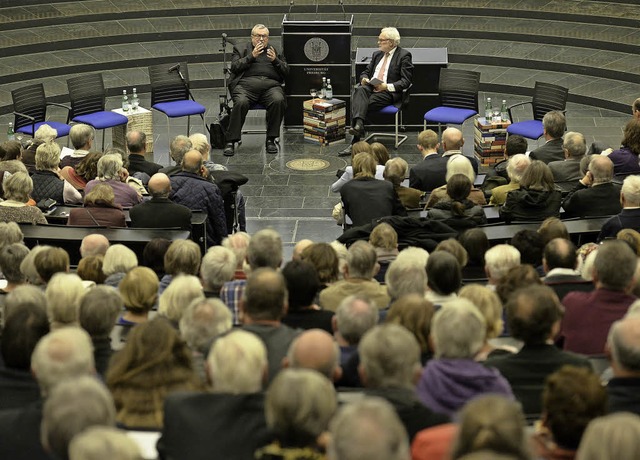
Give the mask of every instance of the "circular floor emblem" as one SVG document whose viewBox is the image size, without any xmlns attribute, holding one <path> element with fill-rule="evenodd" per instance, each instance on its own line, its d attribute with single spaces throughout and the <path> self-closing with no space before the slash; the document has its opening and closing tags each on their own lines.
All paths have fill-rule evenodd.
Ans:
<svg viewBox="0 0 640 460">
<path fill-rule="evenodd" d="M 330 166 L 330 163 L 326 160 L 310 158 L 304 158 L 302 159 L 298 159 L 292 160 L 286 163 L 286 166 L 290 169 L 301 171 L 316 171 L 325 169 Z"/>
<path fill-rule="evenodd" d="M 328 56 L 329 52 L 329 46 L 327 42 L 323 39 L 318 37 L 313 37 L 306 42 L 304 46 L 304 51 L 305 55 L 310 61 L 317 62 L 321 62 Z"/>
</svg>

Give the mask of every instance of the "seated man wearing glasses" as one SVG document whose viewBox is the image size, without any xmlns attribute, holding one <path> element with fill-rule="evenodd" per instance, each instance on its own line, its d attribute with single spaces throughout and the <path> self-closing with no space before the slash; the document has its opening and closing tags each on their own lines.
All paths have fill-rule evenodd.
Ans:
<svg viewBox="0 0 640 460">
<path fill-rule="evenodd" d="M 267 129 L 266 152 L 270 154 L 277 154 L 278 150 L 275 141 L 279 134 L 282 121 L 285 113 L 286 101 L 282 84 L 289 71 L 285 58 L 277 53 L 274 47 L 269 45 L 269 29 L 262 24 L 258 24 L 253 27 L 251 34 L 251 41 L 242 50 L 234 46 L 231 67 L 231 78 L 229 86 L 233 102 L 233 109 L 230 116 L 227 141 L 223 154 L 227 156 L 233 156 L 235 145 L 241 138 L 241 131 L 251 104 L 258 103 L 266 107 L 267 115 Z"/>
<path fill-rule="evenodd" d="M 365 71 L 360 76 L 360 85 L 355 88 L 351 102 L 351 119 L 352 127 L 349 133 L 353 135 L 352 144 L 361 140 L 364 135 L 364 121 L 369 110 L 376 111 L 397 102 L 401 99 L 403 91 L 411 85 L 413 68 L 411 52 L 398 46 L 400 42 L 400 35 L 397 29 L 392 27 L 382 28 L 378 41 L 379 51 L 374 52 Z M 340 153 L 344 154 L 350 154 L 350 146 Z"/>
</svg>

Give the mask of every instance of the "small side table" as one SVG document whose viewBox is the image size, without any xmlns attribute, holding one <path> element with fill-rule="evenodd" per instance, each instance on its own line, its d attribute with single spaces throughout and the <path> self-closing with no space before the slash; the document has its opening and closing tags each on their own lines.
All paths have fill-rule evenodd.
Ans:
<svg viewBox="0 0 640 460">
<path fill-rule="evenodd" d="M 124 125 L 117 126 L 112 128 L 112 146 L 120 148 L 126 151 L 126 132 L 134 130 L 146 133 L 146 152 L 153 153 L 153 118 L 151 110 L 140 107 L 136 110 L 131 110 L 124 112 L 121 108 L 112 110 L 114 112 L 127 117 L 129 121 L 126 126 Z"/>
</svg>

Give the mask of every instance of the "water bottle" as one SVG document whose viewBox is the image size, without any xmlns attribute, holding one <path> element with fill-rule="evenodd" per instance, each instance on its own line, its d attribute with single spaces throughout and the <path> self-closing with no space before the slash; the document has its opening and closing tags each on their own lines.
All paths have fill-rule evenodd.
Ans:
<svg viewBox="0 0 640 460">
<path fill-rule="evenodd" d="M 122 108 L 123 112 L 128 112 L 130 107 L 128 97 L 126 93 L 126 90 L 123 90 L 122 103 Z"/>
<path fill-rule="evenodd" d="M 139 105 L 139 100 L 137 94 L 136 88 L 134 87 L 132 91 L 131 107 L 133 111 L 136 111 L 138 109 Z"/>
<path fill-rule="evenodd" d="M 326 98 L 326 99 L 330 99 L 329 100 L 333 98 L 333 91 L 330 79 L 327 79 Z"/>
<path fill-rule="evenodd" d="M 15 133 L 13 127 L 13 122 L 9 122 L 7 133 L 7 140 L 9 141 L 11 141 L 15 140 Z"/>
<path fill-rule="evenodd" d="M 326 77 L 322 77 L 322 86 L 320 92 L 320 98 L 325 99 L 326 97 L 327 85 L 327 81 Z"/>
<path fill-rule="evenodd" d="M 502 100 L 501 111 L 501 119 L 504 123 L 505 122 L 509 120 L 509 116 L 507 107 L 506 100 Z"/>
<path fill-rule="evenodd" d="M 485 117 L 486 123 L 491 123 L 493 111 L 491 100 L 491 98 L 487 98 L 485 108 Z"/>
</svg>

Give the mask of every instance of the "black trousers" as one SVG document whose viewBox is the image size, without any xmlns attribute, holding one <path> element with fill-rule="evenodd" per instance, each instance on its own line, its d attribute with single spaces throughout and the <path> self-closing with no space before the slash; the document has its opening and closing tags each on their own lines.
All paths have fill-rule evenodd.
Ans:
<svg viewBox="0 0 640 460">
<path fill-rule="evenodd" d="M 355 127 L 355 119 L 358 118 L 362 119 L 363 124 L 369 110 L 373 111 L 377 111 L 395 102 L 394 99 L 393 94 L 388 91 L 376 92 L 373 91 L 373 87 L 369 85 L 362 85 L 355 88 L 351 101 L 352 126 L 353 124 Z"/>
<path fill-rule="evenodd" d="M 267 133 L 267 138 L 274 138 L 280 136 L 280 127 L 285 114 L 286 104 L 286 100 L 283 88 L 279 82 L 270 78 L 255 76 L 242 78 L 232 92 L 233 108 L 230 117 L 228 133 L 228 142 L 238 142 L 241 138 L 241 132 L 249 109 L 252 104 L 258 103 L 266 107 Z"/>
</svg>

